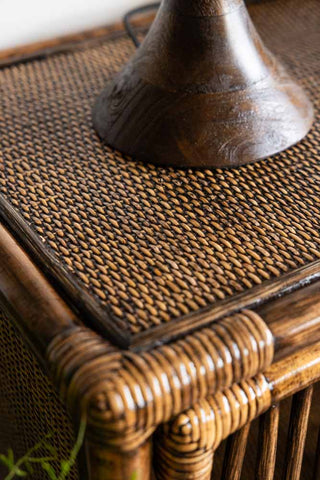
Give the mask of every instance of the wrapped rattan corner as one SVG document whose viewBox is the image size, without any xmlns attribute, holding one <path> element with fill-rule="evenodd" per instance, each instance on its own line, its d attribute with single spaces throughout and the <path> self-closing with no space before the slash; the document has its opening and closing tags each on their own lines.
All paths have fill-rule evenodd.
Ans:
<svg viewBox="0 0 320 480">
<path fill-rule="evenodd" d="M 250 11 L 263 36 L 309 92 L 318 115 L 313 130 L 303 142 L 273 158 L 235 170 L 204 171 L 163 169 L 134 161 L 102 145 L 91 127 L 91 106 L 96 95 L 134 51 L 119 25 L 0 56 L 0 218 L 0 328 L 1 342 L 0 383 L 0 446 L 14 446 L 20 428 L 17 456 L 39 436 L 52 428 L 58 431 L 54 441 L 63 459 L 70 451 L 81 418 L 86 420 L 85 442 L 71 480 L 318 480 L 320 476 L 319 398 L 320 352 L 320 238 L 319 59 L 318 3 L 314 1 L 280 0 L 255 4 Z M 44 480 L 42 471 L 36 473 L 33 480 Z"/>
<path fill-rule="evenodd" d="M 15 307 L 10 312 L 27 332 L 31 325 L 33 308 L 39 308 L 37 297 L 28 296 L 29 315 L 23 315 L 24 309 L 22 292 L 31 280 L 34 287 L 40 291 L 46 290 L 46 302 L 40 307 L 48 320 L 47 302 L 51 303 L 50 312 L 54 314 L 55 332 L 45 320 L 33 325 L 34 344 L 40 353 L 46 351 L 47 362 L 61 397 L 76 421 L 83 416 L 87 419 L 86 441 L 91 479 L 131 479 L 134 474 L 139 479 L 149 479 L 151 474 L 151 441 L 154 436 L 158 477 L 168 479 L 181 478 L 181 472 L 189 478 L 210 479 L 214 452 L 224 438 L 242 428 L 246 428 L 253 419 L 287 396 L 291 396 L 317 382 L 320 374 L 320 343 L 311 343 L 306 333 L 313 331 L 313 341 L 317 340 L 319 320 L 315 315 L 318 283 L 302 290 L 304 327 L 297 332 L 294 323 L 290 323 L 285 313 L 269 328 L 259 313 L 247 310 L 226 317 L 179 340 L 139 353 L 123 351 L 79 323 L 6 231 L 1 228 L 1 255 L 7 259 L 7 268 L 1 270 L 0 281 L 7 305 L 10 300 Z M 28 272 L 28 276 L 22 275 L 19 284 L 10 276 L 11 268 L 22 263 Z M 276 336 L 283 326 L 291 346 L 282 346 Z M 289 309 L 294 294 L 280 300 L 284 313 Z M 269 309 L 260 311 L 267 319 L 270 314 Z M 301 413 L 307 409 L 302 401 Z M 292 469 L 299 473 L 299 465 Z M 280 309 L 279 300 L 274 307 Z M 282 351 L 289 352 L 282 358 Z M 274 353 L 274 341 L 278 347 Z"/>
</svg>

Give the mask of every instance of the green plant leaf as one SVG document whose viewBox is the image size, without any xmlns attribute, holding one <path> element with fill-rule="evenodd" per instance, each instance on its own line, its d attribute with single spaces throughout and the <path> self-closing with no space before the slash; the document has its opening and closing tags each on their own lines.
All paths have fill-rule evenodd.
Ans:
<svg viewBox="0 0 320 480">
<path fill-rule="evenodd" d="M 34 470 L 30 462 L 30 458 L 26 460 L 24 466 L 25 464 L 25 467 L 29 474 L 31 474 L 35 471 Z"/>
<path fill-rule="evenodd" d="M 50 444 L 47 440 L 52 437 L 52 433 L 47 435 L 33 447 L 29 449 L 23 457 L 16 461 L 14 458 L 14 453 L 12 449 L 8 449 L 8 455 L 0 454 L 0 463 L 4 464 L 8 469 L 8 475 L 2 480 L 14 480 L 15 477 L 25 477 L 29 474 L 33 474 L 34 470 L 31 464 L 40 464 L 43 469 L 47 474 L 50 480 L 65 480 L 76 460 L 78 454 L 83 443 L 86 427 L 86 420 L 84 416 L 81 421 L 77 438 L 68 460 L 64 460 L 60 461 L 61 471 L 58 477 L 53 467 L 50 463 L 51 462 L 57 459 L 57 452 L 55 447 Z M 49 455 L 36 457 L 35 454 L 40 450 L 45 449 Z"/>
<path fill-rule="evenodd" d="M 10 448 L 9 447 L 7 454 L 7 456 L 3 454 L 0 455 L 0 462 L 4 464 L 10 471 L 14 466 L 14 454 L 12 449 Z"/>
<path fill-rule="evenodd" d="M 61 463 L 61 473 L 64 474 L 68 473 L 68 472 L 70 469 L 70 462 L 66 460 L 62 460 Z"/>
<path fill-rule="evenodd" d="M 7 457 L 8 456 L 3 455 L 5 454 L 0 454 L 0 462 L 7 467 L 11 468 L 10 467 L 10 463 Z"/>
<path fill-rule="evenodd" d="M 27 472 L 23 470 L 18 467 L 15 466 L 14 468 L 14 472 L 16 476 L 20 477 L 24 477 L 27 476 Z"/>
<path fill-rule="evenodd" d="M 8 460 L 14 464 L 14 453 L 11 447 L 10 449 L 9 447 L 8 452 Z"/>
<path fill-rule="evenodd" d="M 56 460 L 56 457 L 53 457 L 49 456 L 47 457 L 30 457 L 28 460 L 28 462 L 33 463 L 45 463 Z"/>
<path fill-rule="evenodd" d="M 42 468 L 46 471 L 50 479 L 51 480 L 57 480 L 57 477 L 55 472 L 52 466 L 47 462 L 42 462 L 41 464 Z"/>
</svg>

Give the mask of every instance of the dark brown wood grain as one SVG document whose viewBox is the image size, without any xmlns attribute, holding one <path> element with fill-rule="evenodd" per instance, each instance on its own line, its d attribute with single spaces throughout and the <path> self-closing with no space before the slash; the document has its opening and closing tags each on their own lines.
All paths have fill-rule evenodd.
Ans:
<svg viewBox="0 0 320 480">
<path fill-rule="evenodd" d="M 3 220 L 9 225 L 12 232 L 52 283 L 77 313 L 86 319 L 87 323 L 107 337 L 111 339 L 122 347 L 127 347 L 136 350 L 150 349 L 155 345 L 171 341 L 234 312 L 246 308 L 257 308 L 261 303 L 272 302 L 276 297 L 303 287 L 307 283 L 316 281 L 320 276 L 320 262 L 318 261 L 296 270 L 275 280 L 266 281 L 260 286 L 251 289 L 245 293 L 233 296 L 190 314 L 152 328 L 140 334 L 129 336 L 125 330 L 125 324 L 111 314 L 108 308 L 102 309 L 95 301 L 75 280 L 73 275 L 64 268 L 49 249 L 44 249 L 41 240 L 16 211 L 2 196 L 0 202 L 0 209 Z M 309 327 L 313 328 L 312 332 L 316 333 L 316 323 L 311 324 L 301 320 L 300 324 L 304 336 L 299 338 L 300 333 L 295 325 L 291 322 L 291 334 L 284 340 L 286 332 L 275 331 L 276 343 L 280 342 L 278 352 L 284 347 L 284 342 L 290 348 L 290 342 L 305 342 L 310 338 Z M 68 48 L 68 41 L 57 39 L 56 44 L 57 48 L 64 47 Z M 38 44 L 38 52 L 33 46 L 33 55 L 41 54 L 42 46 Z M 92 39 L 97 39 L 101 33 L 98 28 L 97 32 L 92 32 Z M 79 36 L 82 40 L 79 45 L 86 41 L 85 37 Z M 119 27 L 111 27 L 111 33 L 114 29 Z M 276 328 L 275 322 L 271 328 Z M 20 54 L 18 49 L 15 54 Z M 284 336 L 282 341 L 280 336 Z"/>
<path fill-rule="evenodd" d="M 0 300 L 1 308 L 9 311 L 11 316 L 15 318 L 19 327 L 23 330 L 27 338 L 40 353 L 44 354 L 48 345 L 54 336 L 77 325 L 79 321 L 76 316 L 54 290 L 38 269 L 34 265 L 27 256 L 1 224 L 0 225 Z"/>
<path fill-rule="evenodd" d="M 223 468 L 222 475 L 222 480 L 240 480 L 241 476 L 243 462 L 246 450 L 247 445 L 247 441 L 250 429 L 250 423 L 248 423 L 228 439 L 226 449 Z"/>
<path fill-rule="evenodd" d="M 145 40 L 137 52 L 121 72 L 107 86 L 98 99 L 93 114 L 95 129 L 104 142 L 126 154 L 157 164 L 184 167 L 231 167 L 255 161 L 283 150 L 303 138 L 310 129 L 313 119 L 313 109 L 303 91 L 288 75 L 283 68 L 264 46 L 252 23 L 242 0 L 192 0 L 188 1 L 164 0 L 155 20 Z"/>
<path fill-rule="evenodd" d="M 151 480 L 151 439 L 132 452 L 123 452 L 106 448 L 102 448 L 96 445 L 89 445 L 90 465 L 90 480 L 122 480 L 126 479 L 131 480 Z"/>
<path fill-rule="evenodd" d="M 292 354 L 274 363 L 264 372 L 265 376 L 272 387 L 272 393 L 273 403 L 277 403 L 282 400 L 293 395 L 300 390 L 304 389 L 320 380 L 320 342 L 311 345 L 297 350 Z"/>
<path fill-rule="evenodd" d="M 278 437 L 279 415 L 279 403 L 271 407 L 266 413 L 262 415 L 260 419 L 259 440 L 257 463 L 256 480 L 273 480 L 276 462 L 277 442 Z"/>
<path fill-rule="evenodd" d="M 311 385 L 306 389 L 294 395 L 292 402 L 290 423 L 288 435 L 288 439 L 286 455 L 284 466 L 283 480 L 299 480 L 300 476 L 307 430 L 308 426 L 308 422 L 313 391 L 313 386 Z"/>
<path fill-rule="evenodd" d="M 229 441 L 224 480 L 239 478 L 245 449 L 251 447 L 247 442 L 249 426 L 252 419 L 267 411 L 261 421 L 259 479 L 268 480 L 273 478 L 271 468 L 274 461 L 279 407 L 270 409 L 271 405 L 295 394 L 290 424 L 286 478 L 292 480 L 299 477 L 305 435 L 312 392 L 309 386 L 320 379 L 320 353 L 319 334 L 320 262 L 315 262 L 256 288 L 172 322 L 144 335 L 127 340 L 125 334 L 113 327 L 113 319 L 94 308 L 78 286 L 69 279 L 53 255 L 44 256 L 40 240 L 5 203 L 1 214 L 11 226 L 15 239 L 0 225 L 0 303 L 23 331 L 25 340 L 33 344 L 52 369 L 63 400 L 77 420 L 85 407 L 89 418 L 86 445 L 91 479 L 150 480 L 152 434 L 159 425 L 172 419 L 174 428 L 172 438 L 167 430 L 162 446 L 172 448 L 180 433 L 190 437 L 191 441 L 178 443 L 178 460 L 171 456 L 166 457 L 167 476 L 154 472 L 160 480 L 182 479 L 181 470 L 173 470 L 184 462 L 184 469 L 191 478 L 198 462 L 203 469 L 200 458 L 206 441 L 217 447 L 220 440 L 241 428 Z M 246 332 L 247 319 L 237 324 L 230 323 L 230 332 L 226 333 L 228 325 L 223 317 L 252 307 L 251 316 L 258 317 Z M 273 335 L 275 342 L 275 358 L 272 365 L 259 363 L 271 349 Z M 92 332 L 106 316 L 108 329 L 101 336 Z M 122 351 L 105 340 L 113 335 L 125 349 L 131 343 L 131 351 Z M 204 8 L 192 13 L 211 14 L 207 4 L 189 4 L 188 8 Z M 271 331 L 269 348 L 263 343 L 262 326 Z M 38 267 L 17 243 L 17 239 L 37 262 Z M 78 311 L 87 326 L 80 326 Z M 220 14 L 223 2 L 214 4 Z M 177 0 L 174 4 L 178 9 L 185 5 Z M 187 456 L 191 450 L 194 455 L 192 463 Z M 200 332 L 201 327 L 209 327 L 212 331 Z M 230 352 L 235 352 L 233 362 L 229 361 Z M 219 335 L 213 337 L 215 327 Z M 200 411 L 200 421 L 195 420 Z M 200 448 L 196 449 L 198 436 Z M 54 48 L 61 48 L 59 41 Z M 195 474 L 193 478 L 203 480 Z"/>
<path fill-rule="evenodd" d="M 270 328 L 275 338 L 275 346 L 278 359 L 287 355 L 296 349 L 300 348 L 304 345 L 311 344 L 320 339 L 320 282 L 319 281 L 299 290 L 283 296 L 269 303 L 267 302 L 256 309 Z"/>
<path fill-rule="evenodd" d="M 315 460 L 313 476 L 313 480 L 319 480 L 320 478 L 320 428 L 319 426 L 318 438 L 317 442 Z"/>
</svg>

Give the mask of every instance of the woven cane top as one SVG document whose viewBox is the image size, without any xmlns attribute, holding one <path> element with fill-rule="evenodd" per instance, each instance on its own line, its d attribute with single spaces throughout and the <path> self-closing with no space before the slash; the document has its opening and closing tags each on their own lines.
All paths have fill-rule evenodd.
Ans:
<svg viewBox="0 0 320 480">
<path fill-rule="evenodd" d="M 320 125 L 319 110 L 320 88 L 320 9 L 316 0 L 280 0 L 253 6 L 250 12 L 264 39 L 273 51 L 279 54 L 309 92 L 318 111 L 317 121 L 308 137 L 295 147 L 270 159 L 234 170 L 186 171 L 160 168 L 135 162 L 100 144 L 92 127 L 91 108 L 95 98 L 110 77 L 115 74 L 135 49 L 124 35 L 96 44 L 85 44 L 80 48 L 0 69 L 0 157 L 1 161 L 0 190 L 6 201 L 2 211 L 8 221 L 11 205 L 18 214 L 11 226 L 27 237 L 35 255 L 54 265 L 53 274 L 67 288 L 77 306 L 95 312 L 102 312 L 123 330 L 134 335 L 280 276 L 320 257 Z"/>
</svg>

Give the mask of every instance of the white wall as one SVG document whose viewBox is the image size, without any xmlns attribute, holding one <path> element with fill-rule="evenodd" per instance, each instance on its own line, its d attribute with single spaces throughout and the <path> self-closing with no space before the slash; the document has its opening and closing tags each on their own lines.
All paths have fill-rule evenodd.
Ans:
<svg viewBox="0 0 320 480">
<path fill-rule="evenodd" d="M 96 26 L 105 25 L 119 19 L 127 10 L 143 4 L 148 3 L 148 0 L 0 0 L 0 49 L 8 48 L 54 37 L 56 36 L 79 31 Z"/>
</svg>

